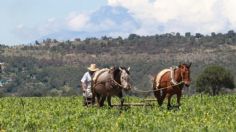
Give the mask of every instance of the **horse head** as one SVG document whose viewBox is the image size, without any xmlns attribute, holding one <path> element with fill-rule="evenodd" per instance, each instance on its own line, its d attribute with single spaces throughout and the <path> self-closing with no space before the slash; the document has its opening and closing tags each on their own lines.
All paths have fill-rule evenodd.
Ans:
<svg viewBox="0 0 236 132">
<path fill-rule="evenodd" d="M 129 73 L 130 67 L 128 68 L 122 67 L 118 67 L 120 68 L 113 67 L 111 70 L 113 74 L 113 79 L 118 83 L 119 83 L 124 90 L 129 90 L 131 89 L 130 76 L 130 71 Z"/>
<path fill-rule="evenodd" d="M 183 81 L 185 86 L 189 87 L 191 82 L 190 75 L 190 71 L 191 63 L 189 64 L 181 64 L 177 67 L 179 67 L 182 80 Z"/>
</svg>

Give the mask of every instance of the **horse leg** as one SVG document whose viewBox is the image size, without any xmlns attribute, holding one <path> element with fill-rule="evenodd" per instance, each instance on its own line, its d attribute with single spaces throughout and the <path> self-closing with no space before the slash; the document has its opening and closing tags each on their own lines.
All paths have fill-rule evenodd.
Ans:
<svg viewBox="0 0 236 132">
<path fill-rule="evenodd" d="M 120 98 L 121 104 L 121 110 L 123 108 L 124 100 L 123 96 L 122 91 L 121 91 L 118 96 Z"/>
<path fill-rule="evenodd" d="M 100 106 L 100 95 L 98 94 L 96 94 L 97 98 L 97 105 Z"/>
<path fill-rule="evenodd" d="M 93 81 L 91 83 L 92 98 L 92 105 L 96 104 L 95 103 L 95 93 Z"/>
<path fill-rule="evenodd" d="M 100 99 L 99 105 L 100 107 L 104 106 L 104 102 L 106 98 L 106 96 L 102 96 L 101 101 Z"/>
<path fill-rule="evenodd" d="M 158 91 L 157 94 L 157 98 L 159 106 L 162 106 L 164 100 L 166 96 L 166 92 L 164 91 Z"/>
<path fill-rule="evenodd" d="M 162 98 L 161 95 L 161 91 L 159 89 L 158 91 L 154 91 L 154 94 L 156 98 L 159 105 L 160 106 L 161 106 L 163 102 L 161 98 Z M 155 88 L 154 90 L 156 90 Z"/>
<path fill-rule="evenodd" d="M 158 100 L 159 107 L 160 106 L 162 106 L 164 100 L 162 96 L 159 96 L 157 100 Z"/>
<path fill-rule="evenodd" d="M 108 96 L 107 99 L 109 107 L 112 107 L 111 102 L 111 96 Z"/>
<path fill-rule="evenodd" d="M 179 107 L 181 104 L 180 105 L 180 100 L 182 95 L 181 92 L 179 93 L 177 93 L 177 105 L 178 109 Z"/>
<path fill-rule="evenodd" d="M 96 104 L 95 103 L 95 95 L 96 97 L 95 92 L 93 92 L 92 95 L 92 105 Z"/>
<path fill-rule="evenodd" d="M 167 109 L 170 110 L 171 108 L 171 100 L 172 94 L 170 94 L 166 95 L 168 96 L 168 100 Z"/>
</svg>

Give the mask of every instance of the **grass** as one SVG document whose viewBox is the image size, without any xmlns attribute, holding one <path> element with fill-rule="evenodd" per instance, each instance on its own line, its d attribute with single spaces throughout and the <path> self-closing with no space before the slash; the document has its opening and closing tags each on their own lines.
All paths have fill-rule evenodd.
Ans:
<svg viewBox="0 0 236 132">
<path fill-rule="evenodd" d="M 111 108 L 105 107 L 101 108 L 93 107 L 82 107 L 82 97 L 46 97 L 38 98 L 34 97 L 30 98 L 12 97 L 0 98 L 0 131 L 215 131 L 236 131 L 236 95 L 224 95 L 212 97 L 204 95 L 195 95 L 197 96 L 183 97 L 180 109 L 166 110 L 166 102 L 161 108 L 156 105 L 149 107 L 132 107 L 122 111 L 117 108 Z M 126 101 L 133 102 L 139 102 L 143 99 L 132 97 L 126 97 Z M 112 102 L 118 102 L 118 99 L 114 98 Z"/>
</svg>

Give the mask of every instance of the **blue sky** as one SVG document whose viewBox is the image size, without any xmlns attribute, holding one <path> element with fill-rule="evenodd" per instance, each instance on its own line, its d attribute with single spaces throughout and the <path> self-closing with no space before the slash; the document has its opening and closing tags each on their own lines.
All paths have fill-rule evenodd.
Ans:
<svg viewBox="0 0 236 132">
<path fill-rule="evenodd" d="M 120 36 L 125 37 L 132 32 L 141 35 L 149 35 L 174 32 L 179 32 L 183 34 L 187 32 L 208 34 L 212 32 L 226 32 L 229 30 L 235 30 L 236 26 L 236 0 L 2 0 L 0 3 L 0 16 L 1 20 L 0 25 L 0 44 L 14 45 L 19 44 L 25 44 L 50 37 L 60 40 L 64 40 L 77 38 L 96 37 L 100 37 L 105 35 L 115 37 Z"/>
<path fill-rule="evenodd" d="M 72 12 L 76 12 L 78 13 L 94 11 L 95 10 L 102 6 L 106 5 L 107 2 L 104 0 L 1 0 L 0 3 L 0 16 L 1 20 L 0 25 L 0 43 L 9 44 L 26 43 L 31 41 L 31 37 L 28 38 L 23 36 L 20 36 L 19 33 L 16 33 L 16 29 L 17 27 L 26 26 L 26 28 L 35 28 L 39 27 L 47 22 L 48 20 L 53 19 L 57 19 L 61 20 L 65 18 Z M 37 37 L 40 38 L 40 36 Z"/>
</svg>

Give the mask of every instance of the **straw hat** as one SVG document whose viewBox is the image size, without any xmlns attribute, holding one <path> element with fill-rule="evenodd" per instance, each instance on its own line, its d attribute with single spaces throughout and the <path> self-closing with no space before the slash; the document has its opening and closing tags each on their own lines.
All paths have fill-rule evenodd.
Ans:
<svg viewBox="0 0 236 132">
<path fill-rule="evenodd" d="M 96 71 L 99 70 L 96 66 L 96 64 L 91 64 L 89 68 L 88 66 L 88 70 L 92 71 Z"/>
</svg>

